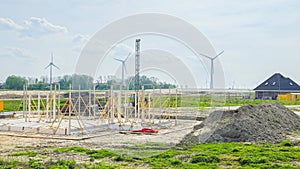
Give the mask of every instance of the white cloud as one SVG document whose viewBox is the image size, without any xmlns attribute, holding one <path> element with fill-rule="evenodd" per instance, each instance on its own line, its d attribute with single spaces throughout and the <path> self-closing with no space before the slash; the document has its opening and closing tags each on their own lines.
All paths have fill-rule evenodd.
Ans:
<svg viewBox="0 0 300 169">
<path fill-rule="evenodd" d="M 23 29 L 23 27 L 17 24 L 12 20 L 8 18 L 0 18 L 0 29 L 5 30 L 13 30 L 17 31 Z"/>
<path fill-rule="evenodd" d="M 85 43 L 89 40 L 89 36 L 80 34 L 77 34 L 73 36 L 73 38 L 72 42 L 77 43 Z"/>
<path fill-rule="evenodd" d="M 24 20 L 24 24 L 22 25 L 15 23 L 12 19 L 8 18 L 0 18 L 0 30 L 8 30 L 18 32 L 22 37 L 26 37 L 37 38 L 46 35 L 61 33 L 66 33 L 69 31 L 66 27 L 58 25 L 53 24 L 46 19 L 44 18 L 43 18 L 32 17 L 27 20 Z"/>
<path fill-rule="evenodd" d="M 85 44 L 88 42 L 89 38 L 89 36 L 87 35 L 77 34 L 73 36 L 72 42 L 76 44 L 73 47 L 72 51 L 76 53 L 80 53 Z"/>
<path fill-rule="evenodd" d="M 13 58 L 19 60 L 19 59 L 29 61 L 33 61 L 34 57 L 32 55 L 30 51 L 24 48 L 14 47 L 5 47 L 0 49 L 0 57 L 5 58 L 9 58 L 9 59 Z"/>
</svg>

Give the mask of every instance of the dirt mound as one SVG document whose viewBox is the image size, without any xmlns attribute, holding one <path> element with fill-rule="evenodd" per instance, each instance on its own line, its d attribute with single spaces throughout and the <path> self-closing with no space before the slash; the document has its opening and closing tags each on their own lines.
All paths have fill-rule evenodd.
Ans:
<svg viewBox="0 0 300 169">
<path fill-rule="evenodd" d="M 210 114 L 208 118 L 204 120 L 201 124 L 195 126 L 193 131 L 185 136 L 181 142 L 182 144 L 189 143 L 198 143 L 221 142 L 265 142 L 276 143 L 280 142 L 285 139 L 286 139 L 285 135 L 290 133 L 296 130 L 300 130 L 300 117 L 285 107 L 279 104 L 275 103 L 264 103 L 257 106 L 249 105 L 241 107 L 239 109 L 231 111 L 216 111 Z"/>
</svg>

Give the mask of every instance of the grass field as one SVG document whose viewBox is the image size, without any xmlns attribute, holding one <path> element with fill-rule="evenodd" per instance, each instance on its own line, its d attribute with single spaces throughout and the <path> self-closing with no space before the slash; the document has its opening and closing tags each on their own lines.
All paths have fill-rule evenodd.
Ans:
<svg viewBox="0 0 300 169">
<path fill-rule="evenodd" d="M 45 153 L 38 153 L 31 147 L 26 148 L 21 148 L 23 151 L 10 154 L 9 156 L 18 157 L 22 156 L 27 158 L 30 160 L 24 162 L 18 161 L 16 157 L 15 160 L 7 161 L 2 157 L 0 159 L 0 168 L 184 168 L 188 169 L 195 168 L 300 168 L 300 148 L 288 141 L 284 141 L 279 144 L 259 143 L 255 144 L 245 143 L 217 143 L 182 146 L 170 148 L 166 150 L 163 150 L 166 145 L 163 143 L 150 143 L 139 145 L 128 144 L 126 148 L 112 150 L 108 149 L 103 149 L 93 150 L 81 147 L 75 147 L 51 148 L 51 154 L 61 155 L 66 157 L 70 155 L 83 155 L 89 157 L 89 162 L 80 162 L 72 160 L 62 159 L 57 160 L 43 161 L 43 159 L 49 159 Z"/>
<path fill-rule="evenodd" d="M 152 107 L 159 108 L 161 104 L 162 108 L 175 107 L 184 107 L 197 108 L 202 109 L 206 107 L 210 107 L 231 106 L 239 106 L 251 104 L 253 105 L 257 105 L 261 103 L 279 103 L 283 105 L 300 105 L 300 101 L 290 101 L 268 100 L 260 100 L 248 99 L 244 99 L 240 97 L 224 97 L 226 96 L 218 97 L 204 96 L 198 97 L 187 96 L 183 97 L 180 97 L 176 99 L 175 97 L 169 97 L 171 98 L 164 97 L 160 98 L 163 100 L 159 101 L 159 98 L 155 98 L 151 104 Z M 4 100 L 4 110 L 0 112 L 18 111 L 22 111 L 23 107 L 22 100 Z M 38 100 L 36 100 L 32 102 L 32 106 L 33 106 L 35 105 L 36 106 L 31 109 L 36 109 L 37 101 Z M 61 106 L 63 106 L 66 101 L 66 99 L 61 99 Z M 45 109 L 43 105 L 41 105 L 41 110 Z M 45 99 L 43 102 L 46 103 Z M 177 99 L 177 103 L 176 105 L 176 101 Z"/>
</svg>

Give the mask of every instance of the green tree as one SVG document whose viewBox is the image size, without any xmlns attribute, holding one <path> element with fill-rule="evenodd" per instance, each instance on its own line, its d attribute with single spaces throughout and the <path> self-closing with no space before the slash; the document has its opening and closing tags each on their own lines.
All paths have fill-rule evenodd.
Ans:
<svg viewBox="0 0 300 169">
<path fill-rule="evenodd" d="M 7 89 L 18 90 L 22 90 L 24 85 L 28 83 L 26 79 L 25 78 L 13 75 L 12 75 L 8 77 L 3 85 L 3 88 Z"/>
<path fill-rule="evenodd" d="M 92 89 L 93 87 L 93 78 L 89 76 L 85 75 L 74 74 L 72 75 L 65 75 L 62 77 L 58 77 L 60 85 L 60 87 L 62 90 L 66 90 L 69 89 L 71 83 L 73 89 L 78 89 L 80 85 L 80 89 L 85 90 Z"/>
</svg>

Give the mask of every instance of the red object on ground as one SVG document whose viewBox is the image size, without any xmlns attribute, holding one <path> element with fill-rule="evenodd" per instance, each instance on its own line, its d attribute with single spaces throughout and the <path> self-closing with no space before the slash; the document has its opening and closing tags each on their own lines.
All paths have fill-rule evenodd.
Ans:
<svg viewBox="0 0 300 169">
<path fill-rule="evenodd" d="M 158 133 L 158 130 L 151 129 L 147 128 L 143 128 L 140 130 L 132 130 L 132 132 L 137 132 L 150 133 Z"/>
</svg>

